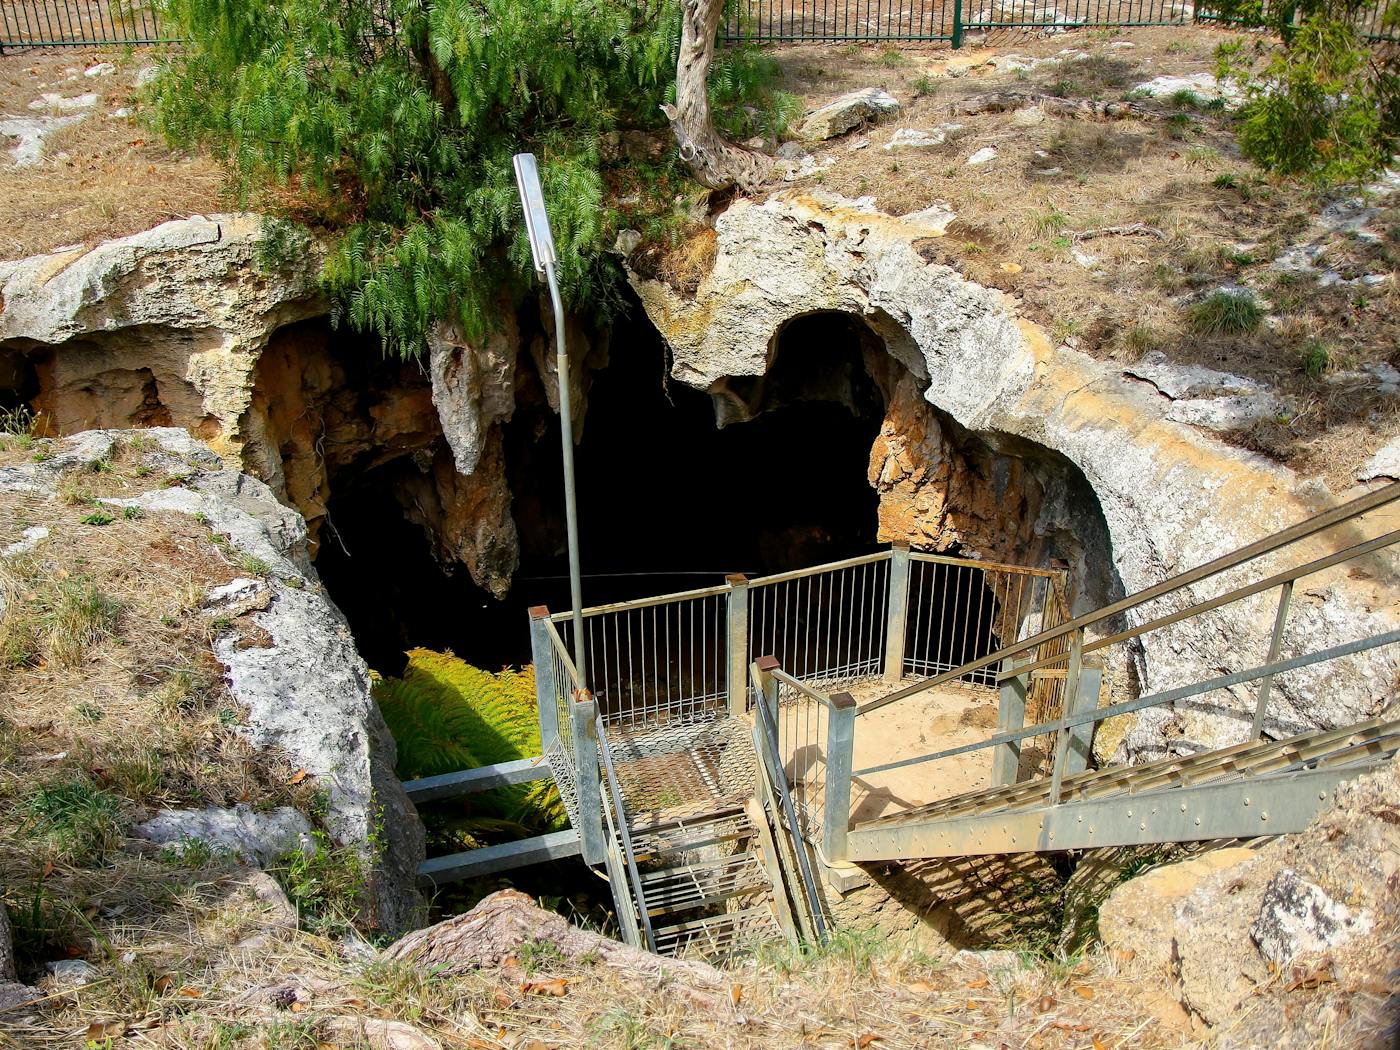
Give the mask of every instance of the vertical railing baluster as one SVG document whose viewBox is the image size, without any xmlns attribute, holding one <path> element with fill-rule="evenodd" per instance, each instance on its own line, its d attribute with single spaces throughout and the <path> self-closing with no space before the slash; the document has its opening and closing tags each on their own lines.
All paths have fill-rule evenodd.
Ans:
<svg viewBox="0 0 1400 1050">
<path fill-rule="evenodd" d="M 999 693 L 997 732 L 1002 733 L 1021 729 L 1025 726 L 1027 702 L 1030 685 L 1029 673 L 1022 673 L 1006 679 L 1000 684 Z M 997 747 L 992 756 L 992 786 L 1013 785 L 1017 780 L 1019 771 L 1021 741 L 1016 740 Z M 1000 669 L 1003 675 L 1014 670 L 1017 662 L 1013 657 L 1002 660 Z"/>
<path fill-rule="evenodd" d="M 1266 665 L 1271 665 L 1277 662 L 1281 651 L 1283 637 L 1290 610 L 1294 581 L 1290 580 L 1285 582 L 1280 588 L 1280 592 Z M 1259 686 L 1256 705 L 1252 723 L 1250 739 L 1255 740 L 1262 739 L 1264 723 L 1274 675 L 1270 674 L 1262 679 Z"/>
</svg>

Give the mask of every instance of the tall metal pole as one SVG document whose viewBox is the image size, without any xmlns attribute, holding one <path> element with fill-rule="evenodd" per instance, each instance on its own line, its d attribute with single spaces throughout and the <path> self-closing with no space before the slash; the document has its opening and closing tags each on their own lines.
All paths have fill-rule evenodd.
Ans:
<svg viewBox="0 0 1400 1050">
<path fill-rule="evenodd" d="M 535 267 L 545 278 L 552 301 L 555 324 L 558 395 L 561 428 L 573 634 L 573 654 L 580 687 L 587 688 L 587 674 L 583 629 L 581 585 L 573 447 L 573 435 L 570 388 L 570 372 L 565 340 L 565 317 L 555 270 L 557 259 L 534 154 L 522 153 L 514 156 L 513 163 Z"/>
</svg>

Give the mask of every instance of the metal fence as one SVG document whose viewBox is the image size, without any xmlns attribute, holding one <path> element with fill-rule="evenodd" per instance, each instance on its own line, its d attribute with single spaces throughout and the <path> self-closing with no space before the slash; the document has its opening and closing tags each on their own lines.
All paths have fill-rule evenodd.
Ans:
<svg viewBox="0 0 1400 1050">
<path fill-rule="evenodd" d="M 171 42 L 163 33 L 156 4 L 148 0 L 0 0 L 0 53 L 15 48 L 97 45 L 138 45 Z"/>
<path fill-rule="evenodd" d="M 950 42 L 960 48 L 966 33 L 997 30 L 1054 30 L 1187 25 L 1197 21 L 1223 21 L 1215 8 L 1198 0 L 732 0 L 723 30 L 726 42 L 874 42 L 889 41 Z M 1378 0 L 1358 18 L 1359 29 L 1371 40 L 1400 40 L 1400 25 L 1386 16 L 1393 0 Z M 1231 18 L 1231 24 L 1246 27 L 1263 25 L 1267 4 L 1253 18 Z"/>
<path fill-rule="evenodd" d="M 959 48 L 966 32 L 1185 25 L 1197 21 L 1224 21 L 1215 8 L 1198 0 L 732 0 L 721 35 L 726 42 L 949 42 Z M 0 52 L 19 48 L 175 42 L 162 30 L 154 0 L 0 0 Z M 1400 40 L 1400 24 L 1386 18 L 1392 0 L 1378 0 L 1360 16 L 1359 27 L 1372 40 Z M 1230 18 L 1232 26 L 1262 25 L 1269 3 L 1253 18 Z"/>
</svg>

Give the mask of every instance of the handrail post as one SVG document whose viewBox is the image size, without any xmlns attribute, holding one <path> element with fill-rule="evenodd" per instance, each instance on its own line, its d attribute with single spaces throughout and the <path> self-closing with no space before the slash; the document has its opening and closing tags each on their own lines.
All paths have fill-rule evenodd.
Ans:
<svg viewBox="0 0 1400 1050">
<path fill-rule="evenodd" d="M 555 679 L 555 667 L 554 650 L 548 631 L 550 613 L 546 606 L 533 606 L 528 610 L 538 716 L 541 744 L 541 754 L 547 754 L 559 738 L 558 715 L 558 684 Z"/>
<path fill-rule="evenodd" d="M 727 602 L 728 624 L 728 635 L 727 648 L 728 655 L 727 686 L 730 717 L 742 717 L 747 711 L 748 676 L 749 588 L 748 578 L 742 574 L 732 574 L 725 577 L 729 590 Z"/>
<path fill-rule="evenodd" d="M 1002 680 L 999 690 L 997 733 L 1019 730 L 1024 727 L 1029 687 L 1029 675 L 1024 673 Z M 1018 739 L 996 748 L 992 761 L 992 786 L 1000 786 L 1014 784 L 1018 778 L 1021 743 Z M 1014 670 L 1017 662 L 1013 656 L 1002 661 L 1001 669 L 1003 674 L 1008 674 Z"/>
<path fill-rule="evenodd" d="M 827 714 L 828 720 L 822 841 L 822 851 L 827 864 L 843 863 L 848 859 L 847 837 L 849 832 L 853 760 L 853 748 L 856 702 L 848 691 L 831 695 Z"/>
<path fill-rule="evenodd" d="M 905 541 L 895 541 L 891 547 L 889 575 L 889 589 L 886 619 L 886 647 L 884 657 L 884 681 L 889 684 L 899 683 L 903 679 L 910 568 L 910 544 Z"/>
<path fill-rule="evenodd" d="M 1065 705 L 1068 716 L 1075 716 L 1097 708 L 1101 696 L 1103 669 L 1100 665 L 1090 663 L 1083 666 L 1078 679 L 1078 686 L 1072 697 L 1066 692 Z M 1090 759 L 1095 722 L 1088 722 L 1069 728 L 1064 771 L 1066 775 L 1073 776 L 1086 770 Z"/>
<path fill-rule="evenodd" d="M 602 807 L 601 780 L 595 722 L 597 715 L 597 702 L 587 690 L 579 689 L 570 705 L 578 803 L 579 832 L 582 858 L 588 865 L 597 865 L 605 860 L 605 842 L 602 827 Z"/>
<path fill-rule="evenodd" d="M 765 655 L 758 658 L 754 665 L 757 671 L 759 690 L 759 700 L 764 703 L 772 718 L 774 726 L 779 726 L 779 693 L 780 683 L 771 672 L 779 666 L 779 661 L 773 655 Z M 786 772 L 780 768 L 777 773 L 786 779 Z"/>
<path fill-rule="evenodd" d="M 1078 627 L 1071 633 L 1064 695 L 1062 699 L 1060 715 L 1056 732 L 1055 751 L 1049 800 L 1051 805 L 1059 805 L 1061 800 L 1061 790 L 1068 750 L 1069 736 L 1067 725 L 1071 707 L 1076 705 L 1082 667 L 1084 632 L 1082 627 Z"/>
<path fill-rule="evenodd" d="M 1283 636 L 1290 610 L 1294 581 L 1290 580 L 1281 585 L 1269 652 L 1265 665 L 1271 665 L 1277 662 L 1282 646 Z M 1250 739 L 1256 740 L 1262 739 L 1264 722 L 1274 676 L 1271 674 L 1262 679 L 1258 690 L 1256 706 L 1251 729 Z"/>
</svg>

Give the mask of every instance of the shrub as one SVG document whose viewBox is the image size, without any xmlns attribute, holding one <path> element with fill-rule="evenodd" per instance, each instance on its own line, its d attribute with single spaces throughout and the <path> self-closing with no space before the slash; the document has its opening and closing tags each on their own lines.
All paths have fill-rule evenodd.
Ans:
<svg viewBox="0 0 1400 1050">
<path fill-rule="evenodd" d="M 1243 85 L 1246 99 L 1239 112 L 1239 141 L 1244 154 L 1269 172 L 1325 184 L 1359 181 L 1383 168 L 1400 139 L 1400 58 L 1394 48 L 1372 47 L 1356 27 L 1356 17 L 1369 3 L 1362 0 L 1306 0 L 1296 5 L 1277 4 L 1259 15 L 1244 11 L 1245 20 L 1290 19 L 1275 24 L 1283 43 L 1266 54 L 1261 71 L 1255 76 L 1254 57 L 1241 42 L 1223 43 L 1217 51 L 1218 74 Z M 1395 5 L 1385 17 L 1391 22 L 1400 11 Z"/>
<path fill-rule="evenodd" d="M 1239 334 L 1252 331 L 1258 328 L 1263 318 L 1263 311 L 1250 295 L 1219 290 L 1195 305 L 1191 310 L 1189 319 L 1192 329 L 1203 334 Z"/>
<path fill-rule="evenodd" d="M 119 844 L 123 828 L 118 797 L 97 787 L 85 777 L 75 776 L 38 787 L 20 802 L 19 811 L 27 835 L 45 851 L 63 861 L 86 866 L 99 863 Z"/>
<path fill-rule="evenodd" d="M 169 0 L 170 31 L 185 40 L 150 89 L 155 126 L 176 146 L 203 145 L 227 165 L 238 197 L 263 204 L 293 200 L 285 215 L 338 231 L 321 275 L 334 303 L 333 319 L 377 334 L 391 353 L 419 354 L 434 321 L 458 322 L 469 336 L 480 336 L 533 286 L 532 266 L 512 173 L 511 156 L 525 149 L 538 154 L 558 252 L 560 284 L 571 307 L 607 312 L 617 300 L 618 267 L 607 255 L 618 227 L 644 225 L 634 217 L 620 219 L 607 208 L 612 170 L 636 165 L 615 143 L 624 129 L 666 131 L 660 107 L 672 94 L 681 11 L 675 0 L 640 5 L 621 0 L 561 0 L 528 4 L 503 0 Z M 758 121 L 775 128 L 794 112 L 794 100 L 761 90 L 777 64 L 750 47 L 722 50 L 711 69 L 711 93 L 722 128 L 756 122 L 744 107 L 757 101 Z M 264 260 L 299 255 L 304 238 L 288 224 L 269 224 Z M 673 208 L 668 179 L 652 180 L 638 207 Z"/>
</svg>

